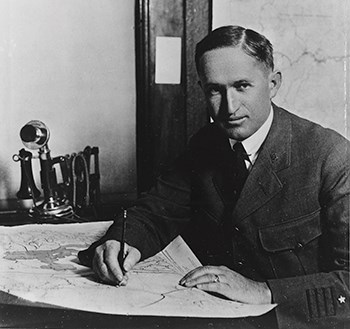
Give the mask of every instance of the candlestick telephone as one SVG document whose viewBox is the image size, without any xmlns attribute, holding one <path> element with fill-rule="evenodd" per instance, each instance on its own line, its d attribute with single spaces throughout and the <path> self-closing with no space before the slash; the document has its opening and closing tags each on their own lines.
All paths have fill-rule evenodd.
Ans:
<svg viewBox="0 0 350 329">
<path fill-rule="evenodd" d="M 92 209 L 96 216 L 96 208 L 100 203 L 100 192 L 99 153 L 98 147 L 93 147 L 87 146 L 82 152 L 58 156 L 52 158 L 48 143 L 50 136 L 50 132 L 47 126 L 42 122 L 38 120 L 32 120 L 23 126 L 20 132 L 20 137 L 25 147 L 30 150 L 38 150 L 38 155 L 34 157 L 33 153 L 23 148 L 19 152 L 12 157 L 15 162 L 20 162 L 21 172 L 21 179 L 20 188 L 16 195 L 18 199 L 33 199 L 33 206 L 29 211 L 30 216 L 38 218 L 60 218 L 64 217 L 69 218 L 82 214 L 87 210 Z M 40 177 L 43 196 L 41 198 L 41 192 L 36 186 L 33 174 L 32 163 L 32 159 L 39 159 L 40 163 Z"/>
</svg>

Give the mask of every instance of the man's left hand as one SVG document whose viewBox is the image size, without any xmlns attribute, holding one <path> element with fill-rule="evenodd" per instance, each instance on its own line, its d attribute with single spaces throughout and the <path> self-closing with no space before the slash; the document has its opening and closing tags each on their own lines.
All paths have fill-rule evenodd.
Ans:
<svg viewBox="0 0 350 329">
<path fill-rule="evenodd" d="M 270 304 L 272 297 L 271 292 L 268 286 L 265 282 L 258 282 L 251 280 L 232 270 L 224 266 L 202 266 L 191 271 L 180 280 L 180 284 L 186 287 L 195 287 L 202 290 L 219 294 L 229 299 L 244 303 L 257 304 Z"/>
</svg>

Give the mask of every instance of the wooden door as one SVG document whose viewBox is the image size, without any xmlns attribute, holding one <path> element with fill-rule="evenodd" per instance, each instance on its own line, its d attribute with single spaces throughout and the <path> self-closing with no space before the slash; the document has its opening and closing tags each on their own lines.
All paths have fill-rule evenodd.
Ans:
<svg viewBox="0 0 350 329">
<path fill-rule="evenodd" d="M 208 122 L 203 95 L 197 83 L 198 80 L 194 60 L 195 44 L 206 35 L 211 28 L 211 0 L 136 0 L 136 19 L 135 26 L 136 44 L 137 104 L 137 161 L 138 193 L 147 190 L 152 184 L 163 168 L 169 165 L 186 147 L 189 137 Z M 174 37 L 181 38 L 181 78 L 179 83 L 155 83 L 156 55 L 156 37 Z"/>
</svg>

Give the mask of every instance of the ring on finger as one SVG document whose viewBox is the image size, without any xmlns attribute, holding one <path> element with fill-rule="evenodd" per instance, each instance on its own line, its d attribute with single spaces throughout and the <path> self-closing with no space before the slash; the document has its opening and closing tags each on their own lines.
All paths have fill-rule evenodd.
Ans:
<svg viewBox="0 0 350 329">
<path fill-rule="evenodd" d="M 213 282 L 215 283 L 219 283 L 220 281 L 220 279 L 218 275 L 216 274 L 214 274 L 215 278 Z"/>
</svg>

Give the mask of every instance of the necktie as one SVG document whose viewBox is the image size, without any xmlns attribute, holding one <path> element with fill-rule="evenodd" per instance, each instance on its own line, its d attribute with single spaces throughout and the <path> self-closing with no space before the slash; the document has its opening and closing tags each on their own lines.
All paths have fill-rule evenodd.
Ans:
<svg viewBox="0 0 350 329">
<path fill-rule="evenodd" d="M 249 161 L 249 158 L 242 144 L 243 143 L 237 142 L 233 147 L 233 169 L 234 185 L 233 187 L 234 193 L 237 197 L 238 200 L 238 198 L 243 188 L 243 187 L 248 175 L 248 170 L 245 163 L 245 159 Z"/>
<path fill-rule="evenodd" d="M 225 193 L 229 204 L 231 209 L 233 210 L 236 203 L 239 198 L 245 182 L 248 176 L 248 170 L 245 163 L 245 159 L 249 160 L 248 156 L 241 142 L 234 143 L 234 145 L 230 154 L 228 166 L 228 172 L 224 174 L 226 175 L 226 180 L 224 186 Z"/>
</svg>

